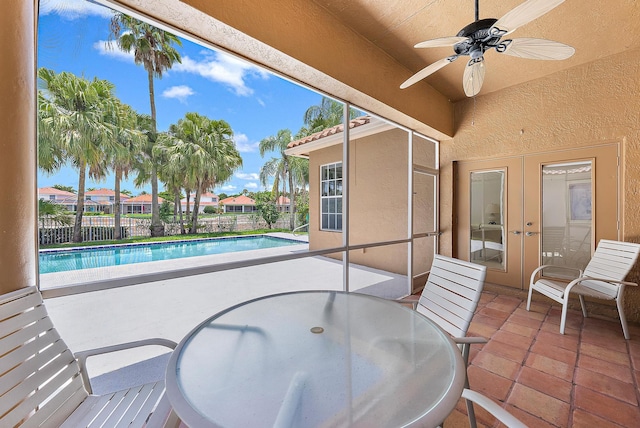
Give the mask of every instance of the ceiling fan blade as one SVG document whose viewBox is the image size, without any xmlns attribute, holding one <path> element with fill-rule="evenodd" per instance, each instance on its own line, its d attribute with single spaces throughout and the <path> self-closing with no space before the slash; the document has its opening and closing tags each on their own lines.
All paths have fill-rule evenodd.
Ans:
<svg viewBox="0 0 640 428">
<path fill-rule="evenodd" d="M 479 60 L 470 60 L 465 68 L 463 78 L 463 88 L 467 97 L 472 97 L 476 95 L 480 92 L 484 79 L 486 70 L 484 64 L 484 57 Z"/>
<path fill-rule="evenodd" d="M 446 37 L 440 38 L 424 41 L 419 43 L 414 46 L 416 48 L 421 48 L 440 47 L 453 46 L 458 43 L 468 40 L 468 37 L 457 37 Z"/>
<path fill-rule="evenodd" d="M 459 55 L 454 55 L 442 59 L 426 67 L 415 74 L 403 83 L 400 85 L 400 89 L 404 89 L 414 84 L 430 75 L 444 67 L 457 59 Z"/>
<path fill-rule="evenodd" d="M 533 38 L 517 38 L 510 41 L 503 41 L 507 45 L 503 53 L 509 55 L 522 58 L 548 60 L 563 60 L 569 58 L 575 53 L 575 49 L 568 45 L 550 40 Z"/>
<path fill-rule="evenodd" d="M 526 24 L 545 14 L 565 1 L 563 0 L 527 0 L 507 13 L 496 22 L 493 25 L 490 30 L 490 34 L 497 34 L 504 35 L 512 32 L 521 26 Z"/>
</svg>

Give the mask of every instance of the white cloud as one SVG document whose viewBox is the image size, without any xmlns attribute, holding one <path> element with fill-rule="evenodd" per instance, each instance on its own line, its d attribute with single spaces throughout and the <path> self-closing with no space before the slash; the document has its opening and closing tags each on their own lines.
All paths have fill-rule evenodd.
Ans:
<svg viewBox="0 0 640 428">
<path fill-rule="evenodd" d="M 236 173 L 235 176 L 240 179 L 247 180 L 259 180 L 259 174 L 255 173 Z"/>
<path fill-rule="evenodd" d="M 111 42 L 105 40 L 101 40 L 93 43 L 93 48 L 98 51 L 100 55 L 107 56 L 119 60 L 127 62 L 134 63 L 134 56 L 133 52 L 125 52 L 119 49 L 115 41 Z"/>
<path fill-rule="evenodd" d="M 250 183 L 246 183 L 244 187 L 248 189 L 258 189 L 258 184 L 253 182 L 248 182 Z"/>
<path fill-rule="evenodd" d="M 228 54 L 220 52 L 207 53 L 204 59 L 200 60 L 195 60 L 187 56 L 182 57 L 182 63 L 177 63 L 173 65 L 172 70 L 197 74 L 214 82 L 221 83 L 230 87 L 238 96 L 249 96 L 253 94 L 253 89 L 247 86 L 246 79 L 250 76 L 265 79 L 269 78 L 269 73 L 256 66 L 236 58 Z"/>
<path fill-rule="evenodd" d="M 230 184 L 229 185 L 221 186 L 223 187 L 219 188 L 225 192 L 229 192 L 234 191 L 238 188 L 235 186 Z"/>
<path fill-rule="evenodd" d="M 189 86 L 183 85 L 173 86 L 167 89 L 162 92 L 162 96 L 166 98 L 174 98 L 178 99 L 182 103 L 186 103 L 186 99 L 190 96 L 196 94 Z"/>
<path fill-rule="evenodd" d="M 250 143 L 248 137 L 244 134 L 234 134 L 234 137 L 233 137 L 237 150 L 242 153 L 245 152 L 254 152 L 258 150 L 259 142 Z"/>
<path fill-rule="evenodd" d="M 84 0 L 41 0 L 40 3 L 39 11 L 41 15 L 57 14 L 66 19 L 73 20 L 88 16 L 98 16 L 106 18 L 111 18 L 113 15 L 113 11 L 106 7 Z"/>
</svg>

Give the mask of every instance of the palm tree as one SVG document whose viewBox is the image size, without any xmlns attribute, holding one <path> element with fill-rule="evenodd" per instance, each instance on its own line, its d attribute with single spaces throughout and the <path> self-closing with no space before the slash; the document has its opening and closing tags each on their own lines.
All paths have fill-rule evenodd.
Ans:
<svg viewBox="0 0 640 428">
<path fill-rule="evenodd" d="M 260 180 L 265 187 L 269 178 L 273 177 L 274 180 L 272 192 L 277 199 L 279 186 L 282 181 L 283 188 L 282 195 L 286 195 L 286 189 L 285 184 L 288 184 L 290 200 L 290 227 L 292 231 L 295 226 L 294 208 L 295 208 L 295 186 L 305 182 L 305 164 L 307 164 L 306 169 L 308 172 L 308 161 L 302 159 L 289 156 L 285 154 L 286 146 L 292 141 L 291 132 L 287 129 L 279 130 L 277 135 L 268 137 L 260 141 L 259 146 L 260 153 L 263 158 L 267 152 L 277 151 L 280 157 L 273 157 L 264 164 L 260 171 Z"/>
<path fill-rule="evenodd" d="M 113 84 L 105 80 L 94 79 L 90 81 L 67 72 L 56 73 L 46 68 L 42 68 L 37 71 L 42 89 L 39 94 L 38 120 L 39 128 L 38 138 L 40 167 L 51 174 L 66 162 L 71 162 L 79 171 L 78 195 L 73 242 L 82 242 L 82 220 L 84 208 L 84 197 L 87 168 L 89 176 L 93 178 L 102 178 L 106 170 L 103 148 L 112 140 L 112 131 L 105 121 L 105 117 L 115 110 L 115 98 L 113 94 Z"/>
<path fill-rule="evenodd" d="M 116 103 L 116 110 L 109 120 L 113 130 L 113 140 L 109 152 L 105 154 L 109 160 L 109 165 L 114 171 L 115 178 L 114 189 L 114 239 L 121 239 L 121 192 L 120 188 L 121 180 L 128 178 L 129 173 L 135 165 L 136 158 L 141 151 L 146 140 L 146 136 L 140 130 L 136 129 L 138 125 L 138 114 L 129 106 L 118 101 Z"/>
<path fill-rule="evenodd" d="M 305 125 L 296 136 L 301 138 L 334 126 L 342 123 L 344 115 L 344 104 L 327 97 L 322 97 L 320 105 L 315 105 L 308 108 L 305 113 L 303 120 Z M 349 112 L 349 120 L 354 119 L 362 113 L 350 107 Z"/>
<path fill-rule="evenodd" d="M 157 120 L 155 103 L 154 78 L 161 78 L 164 71 L 171 68 L 174 63 L 181 62 L 181 58 L 174 45 L 181 46 L 181 41 L 174 35 L 122 13 L 116 13 L 110 23 L 110 37 L 115 38 L 118 48 L 125 52 L 133 52 L 135 64 L 142 64 L 148 75 L 149 94 L 153 135 L 157 133 Z M 164 236 L 164 228 L 159 217 L 157 166 L 152 156 L 153 151 L 152 147 L 147 147 L 146 154 L 151 157 L 151 169 L 149 178 L 152 190 L 152 217 L 151 232 L 152 236 Z M 155 142 L 155 137 L 149 140 Z"/>
<path fill-rule="evenodd" d="M 233 132 L 229 124 L 223 120 L 213 120 L 196 113 L 186 113 L 185 118 L 179 120 L 177 124 L 171 125 L 168 133 L 160 136 L 158 145 L 155 151 L 159 157 L 161 152 L 169 164 L 167 168 L 182 172 L 184 179 L 183 185 L 188 195 L 192 189 L 196 190 L 190 233 L 197 233 L 197 221 L 201 194 L 227 181 L 238 168 L 242 166 L 242 159 L 235 146 L 233 139 Z"/>
</svg>

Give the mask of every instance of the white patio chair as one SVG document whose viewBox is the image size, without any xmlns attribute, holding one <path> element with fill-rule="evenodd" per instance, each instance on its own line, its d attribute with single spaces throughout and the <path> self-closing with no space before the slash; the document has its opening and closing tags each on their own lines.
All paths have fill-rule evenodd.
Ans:
<svg viewBox="0 0 640 428">
<path fill-rule="evenodd" d="M 468 402 L 472 402 L 478 404 L 486 410 L 499 421 L 508 428 L 527 428 L 527 426 L 493 401 L 487 397 L 477 392 L 468 389 L 463 389 L 462 397 Z M 475 427 L 475 415 L 474 418 L 474 424 L 471 425 Z"/>
<path fill-rule="evenodd" d="M 30 427 L 87 427 L 91 426 L 110 427 L 122 426 L 135 427 L 161 427 L 170 416 L 171 408 L 164 394 L 164 380 L 100 396 L 91 394 L 91 387 L 85 365 L 87 357 L 139 346 L 160 345 L 174 349 L 177 343 L 163 339 L 150 339 L 83 352 L 73 355 L 54 327 L 48 315 L 41 295 L 36 287 L 28 287 L 0 296 L 0 426 L 5 427 L 25 426 Z"/>
<path fill-rule="evenodd" d="M 529 310 L 533 291 L 537 291 L 561 304 L 562 308 L 560 333 L 564 334 L 569 297 L 570 293 L 578 294 L 584 318 L 588 316 L 583 295 L 606 300 L 615 300 L 616 302 L 625 339 L 629 339 L 629 334 L 623 306 L 624 288 L 628 285 L 636 286 L 636 283 L 623 281 L 636 262 L 640 249 L 640 244 L 631 243 L 608 240 L 601 240 L 598 244 L 596 250 L 584 271 L 580 269 L 561 266 L 543 265 L 534 270 L 531 276 L 527 304 L 527 310 Z M 562 269 L 574 273 L 573 278 L 570 282 L 556 280 L 542 277 L 544 269 L 551 267 L 557 272 Z"/>
<path fill-rule="evenodd" d="M 486 275 L 486 266 L 435 254 L 428 279 L 420 297 L 418 301 L 403 299 L 398 301 L 404 304 L 409 303 L 413 304 L 415 310 L 429 318 L 447 332 L 460 347 L 465 364 L 467 367 L 471 344 L 479 344 L 488 342 L 484 337 L 466 337 L 469 326 L 480 299 Z M 472 404 L 467 400 L 467 405 L 471 426 L 475 426 L 475 417 Z M 469 386 L 468 377 L 465 383 L 467 389 Z"/>
</svg>

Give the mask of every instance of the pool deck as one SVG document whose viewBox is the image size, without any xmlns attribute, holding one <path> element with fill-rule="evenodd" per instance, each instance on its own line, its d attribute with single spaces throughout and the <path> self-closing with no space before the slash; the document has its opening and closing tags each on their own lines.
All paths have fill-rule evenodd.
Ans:
<svg viewBox="0 0 640 428">
<path fill-rule="evenodd" d="M 175 278 L 58 297 L 46 297 L 46 288 L 42 288 L 46 305 L 53 323 L 71 350 L 75 352 L 88 349 L 153 337 L 162 337 L 178 342 L 193 328 L 207 318 L 228 307 L 261 296 L 283 292 L 302 290 L 329 289 L 342 290 L 343 263 L 326 257 L 308 257 L 192 276 Z M 351 291 L 359 291 L 390 298 L 397 298 L 407 294 L 408 282 L 405 276 L 354 265 L 349 270 Z M 246 258 L 249 252 L 240 252 L 186 259 L 121 266 L 116 270 L 89 275 L 84 272 L 73 280 L 80 282 L 117 274 L 139 275 L 143 270 L 175 269 L 177 264 L 202 264 Z M 99 376 L 140 360 L 156 357 L 161 351 L 144 349 L 96 359 L 89 367 L 93 376 Z M 307 244 L 290 246 L 256 251 L 263 255 L 279 254 L 283 251 L 307 251 Z M 67 274 L 64 287 L 73 287 Z"/>
<path fill-rule="evenodd" d="M 116 280 L 151 274 L 158 274 L 164 272 L 173 272 L 188 268 L 195 268 L 261 257 L 266 255 L 271 256 L 308 250 L 308 235 L 295 236 L 289 233 L 278 233 L 266 234 L 270 236 L 291 240 L 299 241 L 301 245 L 292 245 L 260 250 L 252 250 L 239 252 L 190 257 L 168 260 L 156 261 L 132 264 L 49 273 L 40 275 L 40 289 L 46 294 L 53 295 L 54 289 L 64 294 L 69 287 L 80 286 L 85 287 L 92 283 Z"/>
</svg>

